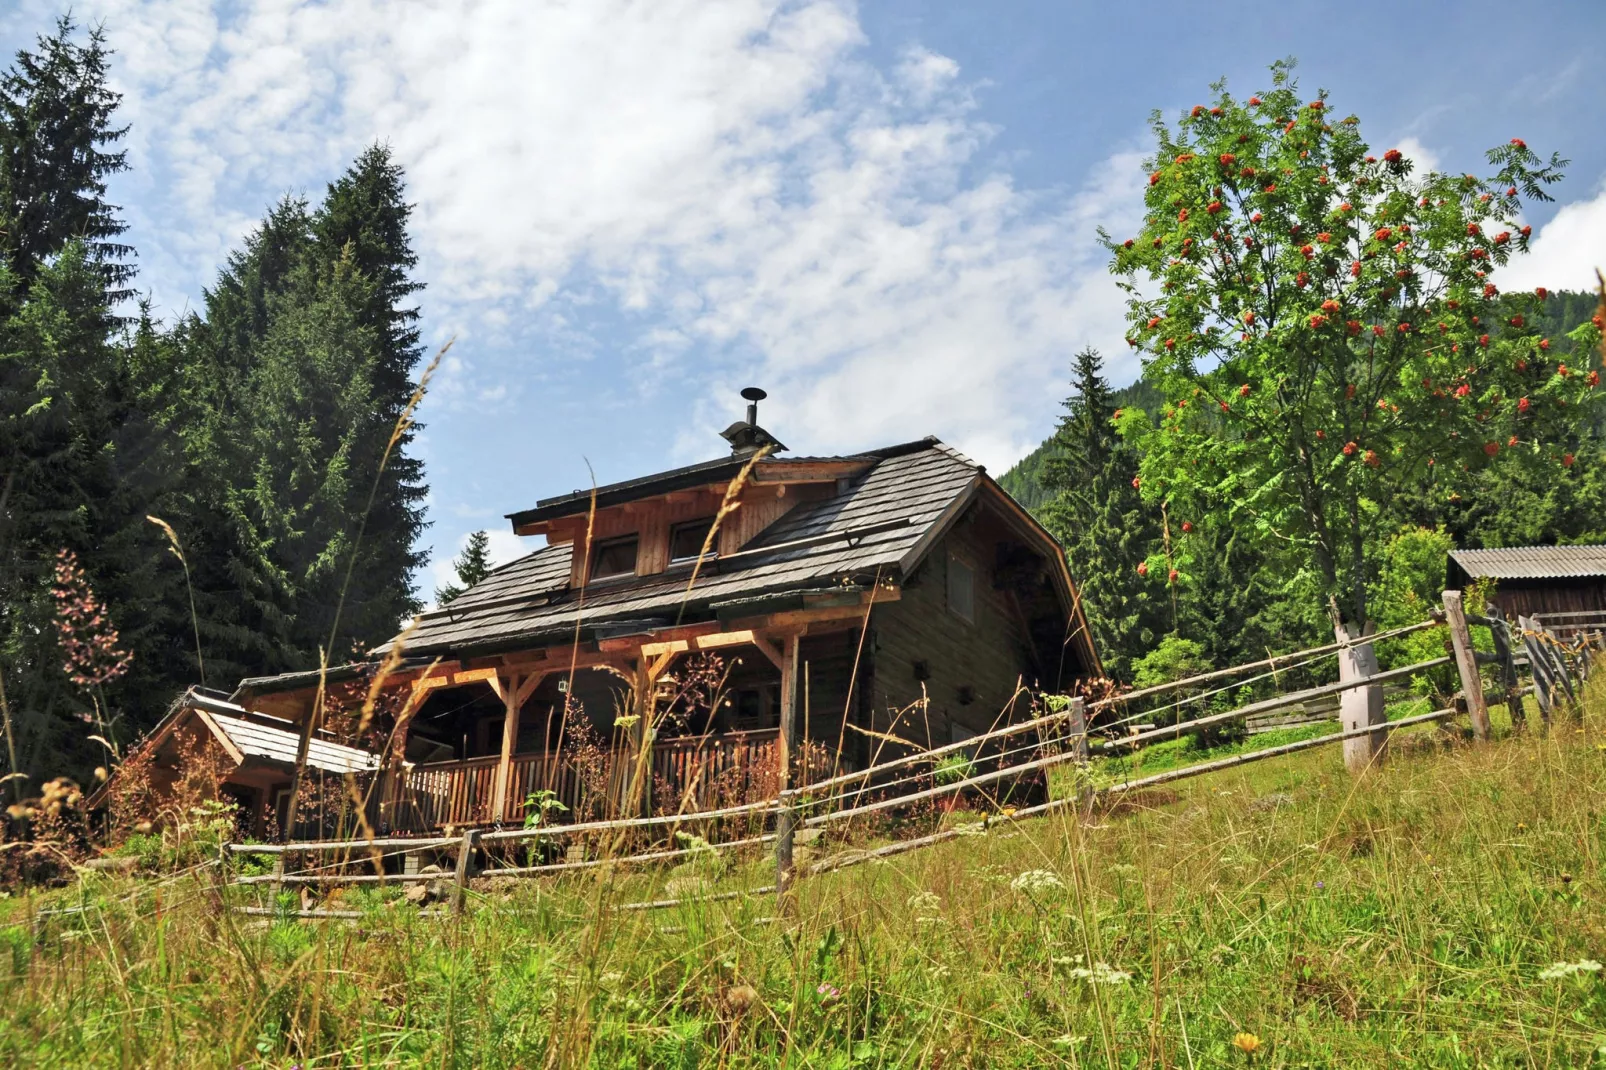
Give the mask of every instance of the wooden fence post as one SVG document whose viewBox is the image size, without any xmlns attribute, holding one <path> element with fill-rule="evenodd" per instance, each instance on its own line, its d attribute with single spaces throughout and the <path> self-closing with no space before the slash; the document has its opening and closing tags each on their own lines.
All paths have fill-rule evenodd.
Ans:
<svg viewBox="0 0 1606 1070">
<path fill-rule="evenodd" d="M 1490 625 L 1491 636 L 1499 666 L 1501 686 L 1505 704 L 1510 714 L 1514 731 L 1526 728 L 1526 718 L 1519 693 L 1509 625 L 1497 609 L 1491 609 L 1486 612 L 1495 623 Z"/>
<path fill-rule="evenodd" d="M 795 806 L 790 795 L 790 769 L 795 747 L 799 646 L 799 637 L 795 634 L 785 636 L 782 652 L 781 677 L 781 706 L 779 722 L 777 799 L 779 806 L 777 817 L 776 863 L 777 869 L 776 890 L 781 909 L 785 909 L 786 896 L 791 889 L 794 875 L 793 852 L 796 821 Z"/>
<path fill-rule="evenodd" d="M 1071 700 L 1069 711 L 1069 719 L 1075 756 L 1078 763 L 1087 763 L 1089 756 L 1089 748 L 1086 717 L 1086 703 L 1084 697 L 1076 697 Z"/>
<path fill-rule="evenodd" d="M 466 887 L 471 858 L 479 837 L 479 830 L 471 829 L 463 834 L 456 863 L 454 887 L 452 892 L 451 911 L 452 915 L 460 915 L 464 912 Z"/>
<path fill-rule="evenodd" d="M 1346 731 L 1383 724 L 1387 721 L 1382 685 L 1370 685 L 1346 690 L 1340 693 L 1340 714 L 1342 728 Z M 1364 629 L 1335 622 L 1335 636 L 1341 642 L 1348 641 L 1354 644 L 1338 652 L 1340 683 L 1363 680 L 1379 673 L 1379 666 L 1374 644 L 1355 641 L 1364 638 Z M 1343 752 L 1346 768 L 1352 775 L 1359 775 L 1381 761 L 1387 742 L 1387 732 L 1381 729 L 1343 741 Z"/>
<path fill-rule="evenodd" d="M 1582 713 L 1578 692 L 1574 689 L 1571 672 L 1567 663 L 1567 655 L 1558 637 L 1542 624 L 1539 618 L 1534 618 L 1534 625 L 1543 635 L 1541 644 L 1551 663 L 1556 671 L 1552 674 L 1552 680 L 1559 678 L 1566 693 L 1575 718 L 1581 719 Z"/>
<path fill-rule="evenodd" d="M 1548 662 L 1543 653 L 1541 645 L 1535 635 L 1536 626 L 1530 618 L 1518 616 L 1518 624 L 1532 679 L 1532 687 L 1540 713 L 1542 723 L 1547 729 L 1551 720 L 1553 700 L 1553 682 L 1551 678 Z"/>
<path fill-rule="evenodd" d="M 1447 590 L 1443 592 L 1442 598 L 1456 662 L 1475 739 L 1486 742 L 1490 737 L 1490 725 L 1481 676 L 1477 664 L 1475 652 L 1464 612 L 1462 591 Z"/>
</svg>

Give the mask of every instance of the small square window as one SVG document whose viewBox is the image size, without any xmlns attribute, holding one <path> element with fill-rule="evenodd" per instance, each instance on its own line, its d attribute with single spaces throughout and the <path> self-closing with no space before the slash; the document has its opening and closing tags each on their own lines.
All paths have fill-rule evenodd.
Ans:
<svg viewBox="0 0 1606 1070">
<path fill-rule="evenodd" d="M 670 563 L 678 563 L 694 560 L 700 556 L 713 526 L 713 519 L 711 517 L 675 525 L 671 530 L 670 539 Z M 710 553 L 714 552 L 714 547 L 710 546 Z"/>
<path fill-rule="evenodd" d="M 974 623 L 974 570 L 970 564 L 955 556 L 950 556 L 948 561 L 947 580 L 947 600 L 950 611 L 967 622 Z"/>
<path fill-rule="evenodd" d="M 639 540 L 636 534 L 600 543 L 594 549 L 590 579 L 595 580 L 635 574 Z"/>
</svg>

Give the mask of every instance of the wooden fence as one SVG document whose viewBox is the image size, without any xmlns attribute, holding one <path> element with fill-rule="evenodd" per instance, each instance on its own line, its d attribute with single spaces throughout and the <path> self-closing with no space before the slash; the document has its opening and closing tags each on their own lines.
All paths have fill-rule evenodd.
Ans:
<svg viewBox="0 0 1606 1070">
<path fill-rule="evenodd" d="M 693 740 L 654 759 L 684 790 L 681 812 L 439 836 L 227 846 L 232 855 L 273 855 L 274 873 L 235 879 L 236 885 L 383 883 L 441 879 L 439 874 L 385 871 L 384 858 L 426 852 L 454 856 L 452 910 L 460 913 L 476 856 L 484 855 L 483 876 L 555 876 L 603 866 L 654 865 L 712 851 L 775 848 L 775 884 L 745 894 L 775 891 L 784 900 L 797 879 L 974 833 L 975 829 L 947 829 L 868 851 L 849 851 L 806 865 L 794 864 L 798 831 L 839 829 L 875 817 L 943 807 L 964 798 L 984 802 L 995 815 L 989 825 L 1090 804 L 1096 799 L 1318 747 L 1343 744 L 1352 768 L 1359 770 L 1384 760 L 1386 738 L 1395 731 L 1465 715 L 1478 742 L 1490 739 L 1489 705 L 1506 704 L 1517 728 L 1524 722 L 1518 669 L 1527 664 L 1545 725 L 1555 709 L 1574 704 L 1606 629 L 1581 620 L 1562 637 L 1548 623 L 1465 614 L 1459 592 L 1445 592 L 1443 610 L 1419 624 L 1213 672 L 1090 703 L 1080 698 L 1049 698 L 1046 713 L 973 738 L 776 790 L 761 800 L 705 809 L 695 786 L 770 767 L 788 747 L 785 722 L 778 734 L 751 733 L 744 747 L 711 753 Z M 1046 789 L 1050 771 L 1078 769 L 1089 761 L 1090 739 L 1095 736 L 1120 749 L 1345 696 L 1376 696 L 1377 702 L 1347 703 L 1341 731 L 1094 789 L 1078 774 L 1068 779 L 1085 785 L 1055 797 Z M 1187 716 L 1205 698 L 1369 645 L 1439 628 L 1447 634 L 1447 655 L 1272 696 L 1229 709 Z M 1393 722 L 1383 718 L 1382 688 L 1453 667 L 1462 687 L 1449 706 Z M 1472 627 L 1487 628 L 1493 650 L 1477 650 L 1472 643 Z M 683 900 L 667 899 L 632 905 L 640 910 L 675 905 Z M 1482 666 L 1493 666 L 1494 690 L 1486 690 Z M 449 809 L 456 795 L 444 787 L 437 794 Z M 289 862 L 313 860 L 292 871 Z M 1373 711 L 1356 719 L 1352 709 Z"/>
</svg>

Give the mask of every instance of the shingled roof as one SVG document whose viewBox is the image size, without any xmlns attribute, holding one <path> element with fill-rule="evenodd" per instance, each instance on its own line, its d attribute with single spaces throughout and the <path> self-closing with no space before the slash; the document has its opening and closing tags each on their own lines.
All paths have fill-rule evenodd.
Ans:
<svg viewBox="0 0 1606 1070">
<path fill-rule="evenodd" d="M 1535 546 L 1453 551 L 1450 556 L 1469 577 L 1505 580 L 1606 577 L 1606 545 L 1566 545 L 1562 546 Z"/>
<path fill-rule="evenodd" d="M 494 652 L 541 639 L 573 636 L 577 617 L 588 637 L 628 634 L 706 616 L 732 617 L 788 608 L 786 603 L 870 586 L 877 578 L 896 579 L 919 560 L 938 533 L 987 479 L 981 467 L 933 437 L 855 456 L 875 463 L 835 497 L 794 507 L 737 554 L 704 566 L 689 597 L 686 571 L 592 584 L 581 599 L 569 586 L 572 545 L 557 543 L 501 567 L 445 607 L 423 615 L 405 645 L 410 656 Z M 701 478 L 707 479 L 705 466 L 692 466 Z M 638 481 L 659 490 L 657 479 Z"/>
</svg>

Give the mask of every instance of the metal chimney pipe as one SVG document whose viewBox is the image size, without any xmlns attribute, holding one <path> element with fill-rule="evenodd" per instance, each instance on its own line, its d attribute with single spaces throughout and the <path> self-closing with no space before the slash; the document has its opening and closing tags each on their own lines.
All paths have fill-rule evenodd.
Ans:
<svg viewBox="0 0 1606 1070">
<path fill-rule="evenodd" d="M 767 394 L 763 389 L 756 387 L 748 387 L 741 390 L 741 396 L 749 401 L 747 412 L 747 423 L 751 426 L 757 426 L 758 402 L 766 398 Z"/>
</svg>

